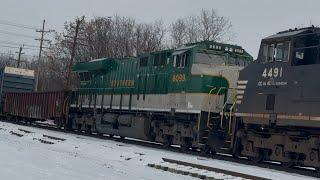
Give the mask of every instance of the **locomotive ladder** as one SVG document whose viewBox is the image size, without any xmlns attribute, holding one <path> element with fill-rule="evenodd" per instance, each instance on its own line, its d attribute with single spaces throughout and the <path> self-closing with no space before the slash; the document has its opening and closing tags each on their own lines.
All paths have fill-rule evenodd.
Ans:
<svg viewBox="0 0 320 180">
<path fill-rule="evenodd" d="M 200 113 L 198 123 L 198 132 L 200 130 L 201 118 L 202 106 L 203 108 L 204 104 L 208 101 L 208 99 L 210 96 L 212 92 L 213 91 L 217 88 L 216 87 L 212 87 L 205 99 L 202 103 L 200 109 Z"/>
<path fill-rule="evenodd" d="M 233 114 L 233 110 L 236 102 L 237 93 L 236 88 L 229 88 L 235 91 L 234 92 L 228 96 L 226 102 L 225 102 L 221 112 L 220 115 L 221 116 L 220 119 L 220 128 L 223 129 L 223 122 L 225 116 L 229 121 L 228 122 L 228 132 L 230 136 L 231 132 L 231 123 Z M 229 97 L 233 97 L 233 99 L 235 99 L 228 111 L 227 107 L 229 99 L 231 98 Z"/>
<path fill-rule="evenodd" d="M 212 125 L 214 125 L 210 123 L 211 115 L 211 109 L 214 103 L 219 95 L 219 93 L 220 93 L 222 89 L 226 89 L 224 87 L 220 87 L 217 93 L 216 93 L 214 98 L 212 102 L 209 106 L 208 111 L 207 122 L 207 126 L 211 131 L 212 129 Z"/>
<path fill-rule="evenodd" d="M 215 95 L 211 93 L 218 88 L 214 87 L 211 87 L 211 89 L 208 94 L 207 96 L 202 103 L 198 123 L 199 140 L 199 144 L 205 146 L 207 141 L 208 141 L 210 132 L 212 129 L 212 125 L 214 124 L 209 121 L 213 118 L 219 118 L 219 116 L 215 117 L 211 117 L 211 113 L 213 105 L 219 95 L 221 91 L 222 90 L 227 88 L 223 87 L 220 87 Z M 211 98 L 208 98 L 212 95 L 214 95 L 214 96 L 213 100 L 209 103 L 209 107 L 207 107 L 207 111 L 208 112 L 203 111 L 202 110 L 204 106 Z M 202 114 L 206 114 L 207 113 L 207 117 L 202 117 Z M 201 123 L 201 120 L 207 120 L 207 122 Z"/>
</svg>

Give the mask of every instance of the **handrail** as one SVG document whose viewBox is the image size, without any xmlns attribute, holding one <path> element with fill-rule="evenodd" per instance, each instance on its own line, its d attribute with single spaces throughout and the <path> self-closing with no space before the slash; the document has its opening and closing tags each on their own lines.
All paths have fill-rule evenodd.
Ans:
<svg viewBox="0 0 320 180">
<path fill-rule="evenodd" d="M 212 87 L 205 99 L 202 103 L 200 107 L 200 113 L 198 121 L 198 131 L 200 128 L 201 116 L 202 112 L 201 114 L 202 111 L 202 108 L 205 103 L 210 95 L 212 91 L 216 89 L 216 87 Z"/>
<path fill-rule="evenodd" d="M 231 130 L 230 132 L 231 128 L 232 114 L 232 112 L 236 103 L 237 99 L 233 104 L 230 109 L 229 123 L 229 131 L 228 132 L 230 136 L 231 134 Z"/>
<path fill-rule="evenodd" d="M 201 110 L 203 106 L 208 99 L 208 98 L 210 95 L 212 91 L 216 89 L 216 87 L 212 87 L 207 96 L 206 95 L 206 99 L 202 102 L 200 109 Z"/>
<path fill-rule="evenodd" d="M 209 107 L 208 112 L 207 127 L 210 129 L 212 129 L 212 127 L 210 127 L 209 123 L 210 125 L 210 122 L 211 108 L 214 103 L 220 92 L 224 87 L 220 87 L 212 102 Z"/>
<path fill-rule="evenodd" d="M 225 102 L 220 115 L 221 115 L 220 122 L 220 128 L 222 129 L 223 120 L 224 114 L 224 110 L 227 104 L 229 99 L 230 99 L 231 96 L 234 96 L 235 99 L 237 91 L 235 91 L 230 95 L 228 96 L 226 102 Z"/>
</svg>

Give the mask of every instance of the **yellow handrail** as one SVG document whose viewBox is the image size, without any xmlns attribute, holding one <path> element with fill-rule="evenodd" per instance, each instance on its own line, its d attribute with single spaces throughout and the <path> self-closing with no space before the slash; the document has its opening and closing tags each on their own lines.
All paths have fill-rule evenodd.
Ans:
<svg viewBox="0 0 320 180">
<path fill-rule="evenodd" d="M 222 87 L 220 87 L 212 102 L 209 107 L 208 112 L 207 126 L 209 129 L 213 129 L 210 127 L 210 121 L 211 107 L 214 103 L 216 99 L 219 95 L 220 91 L 224 88 Z"/>
<path fill-rule="evenodd" d="M 212 89 L 210 90 L 208 96 L 207 94 L 206 98 L 202 103 L 200 109 L 201 110 L 204 104 L 208 99 L 209 96 L 210 98 L 210 93 L 211 95 L 212 91 L 216 89 L 216 87 L 212 87 L 214 88 L 210 88 Z"/>
<path fill-rule="evenodd" d="M 231 108 L 230 109 L 229 123 L 229 132 L 228 130 L 229 135 L 231 135 L 231 131 L 230 133 L 231 128 L 232 114 L 232 112 L 237 100 L 233 103 L 233 104 Z"/>
<path fill-rule="evenodd" d="M 220 115 L 221 115 L 220 122 L 220 128 L 222 129 L 223 120 L 224 114 L 224 110 L 228 102 L 228 101 L 232 95 L 235 99 L 237 91 L 235 90 L 232 94 L 228 96 L 226 102 L 225 102 Z"/>
<path fill-rule="evenodd" d="M 212 87 L 210 91 L 209 92 L 209 93 L 205 99 L 202 103 L 200 107 L 200 113 L 198 121 L 198 131 L 200 128 L 201 114 L 203 105 L 204 105 L 210 95 L 212 91 L 216 89 L 216 87 Z"/>
</svg>

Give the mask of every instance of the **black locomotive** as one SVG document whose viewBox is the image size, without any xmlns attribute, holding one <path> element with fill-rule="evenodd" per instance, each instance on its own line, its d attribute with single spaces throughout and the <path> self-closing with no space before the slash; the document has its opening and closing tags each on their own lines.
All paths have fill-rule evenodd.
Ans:
<svg viewBox="0 0 320 180">
<path fill-rule="evenodd" d="M 320 29 L 315 27 L 309 27 L 307 28 L 284 31 L 263 39 L 261 43 L 258 59 L 241 71 L 238 83 L 238 88 L 236 114 L 238 123 L 238 126 L 236 130 L 237 146 L 235 150 L 255 161 L 269 160 L 281 162 L 285 166 L 302 165 L 320 168 L 320 156 L 319 152 L 320 148 L 320 96 L 318 91 L 320 90 L 320 79 L 316 79 L 320 76 Z"/>
</svg>

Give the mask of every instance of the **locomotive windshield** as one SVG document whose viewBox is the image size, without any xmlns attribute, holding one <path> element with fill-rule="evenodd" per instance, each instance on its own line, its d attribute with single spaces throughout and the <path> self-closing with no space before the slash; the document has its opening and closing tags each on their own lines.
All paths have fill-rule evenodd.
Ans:
<svg viewBox="0 0 320 180">
<path fill-rule="evenodd" d="M 288 62 L 289 60 L 290 43 L 288 40 L 287 42 L 275 43 L 274 44 L 270 43 L 271 44 L 264 43 L 261 45 L 260 50 L 259 56 L 262 63 L 276 61 Z"/>
</svg>

